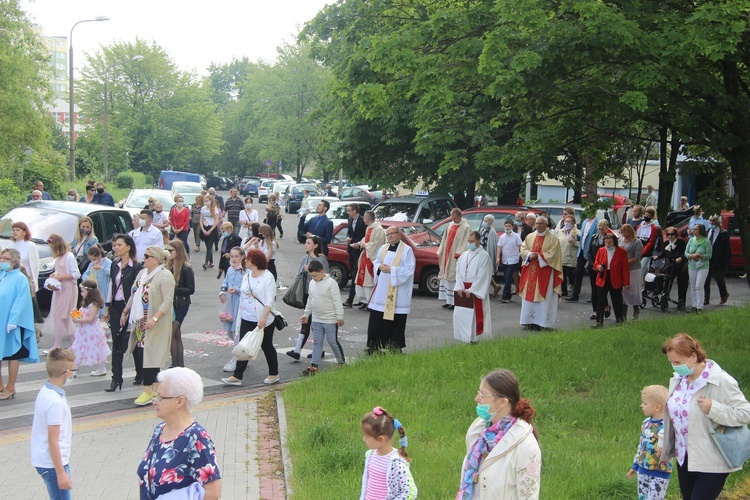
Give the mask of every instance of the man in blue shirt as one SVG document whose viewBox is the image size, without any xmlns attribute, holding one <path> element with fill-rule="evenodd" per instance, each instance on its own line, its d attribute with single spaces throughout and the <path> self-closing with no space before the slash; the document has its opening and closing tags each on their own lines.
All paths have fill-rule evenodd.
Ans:
<svg viewBox="0 0 750 500">
<path fill-rule="evenodd" d="M 321 200 L 317 206 L 316 211 L 318 215 L 305 224 L 305 231 L 307 237 L 315 235 L 321 238 L 321 248 L 324 255 L 328 256 L 328 245 L 331 241 L 333 229 L 333 222 L 327 218 L 327 212 L 330 208 L 330 203 L 326 200 Z"/>
<path fill-rule="evenodd" d="M 105 191 L 105 187 L 103 183 L 100 182 L 96 184 L 96 193 L 93 198 L 92 203 L 97 204 L 106 205 L 114 207 L 115 205 L 112 195 Z"/>
</svg>

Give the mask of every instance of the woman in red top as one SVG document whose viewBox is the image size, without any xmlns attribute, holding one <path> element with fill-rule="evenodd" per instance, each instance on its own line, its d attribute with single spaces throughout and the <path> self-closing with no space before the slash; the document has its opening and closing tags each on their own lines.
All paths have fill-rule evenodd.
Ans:
<svg viewBox="0 0 750 500">
<path fill-rule="evenodd" d="M 184 200 L 183 196 L 176 194 L 174 197 L 175 204 L 170 211 L 170 216 L 169 218 L 172 231 L 176 237 L 182 241 L 189 256 L 189 249 L 190 247 L 187 241 L 190 229 L 191 213 L 189 209 L 184 206 Z"/>
<path fill-rule="evenodd" d="M 607 304 L 607 293 L 610 295 L 616 319 L 616 324 L 620 325 L 624 322 L 623 313 L 623 302 L 622 289 L 630 287 L 630 276 L 627 251 L 618 246 L 617 235 L 608 232 L 604 237 L 605 246 L 598 249 L 593 267 L 593 271 L 597 273 L 596 282 L 598 297 L 597 301 L 596 324 L 593 328 L 603 328 L 604 311 Z"/>
</svg>

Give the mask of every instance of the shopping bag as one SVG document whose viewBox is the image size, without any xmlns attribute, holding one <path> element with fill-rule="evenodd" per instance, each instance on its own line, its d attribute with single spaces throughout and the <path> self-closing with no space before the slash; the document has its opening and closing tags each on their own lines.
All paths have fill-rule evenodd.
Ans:
<svg viewBox="0 0 750 500">
<path fill-rule="evenodd" d="M 260 350 L 264 332 L 262 328 L 256 327 L 255 329 L 247 333 L 233 350 L 232 355 L 236 360 L 243 361 L 255 360 Z"/>
<path fill-rule="evenodd" d="M 224 324 L 229 323 L 230 326 L 226 329 L 227 331 L 227 335 L 231 341 L 234 337 L 234 329 L 232 326 L 235 320 L 233 306 L 231 296 L 227 295 L 227 299 L 225 303 L 220 303 L 218 307 L 218 313 L 220 322 Z"/>
<path fill-rule="evenodd" d="M 283 302 L 292 307 L 299 309 L 304 309 L 305 306 L 304 301 L 304 296 L 306 281 L 306 273 L 303 271 L 298 274 L 293 284 L 289 288 L 283 298 Z"/>
</svg>

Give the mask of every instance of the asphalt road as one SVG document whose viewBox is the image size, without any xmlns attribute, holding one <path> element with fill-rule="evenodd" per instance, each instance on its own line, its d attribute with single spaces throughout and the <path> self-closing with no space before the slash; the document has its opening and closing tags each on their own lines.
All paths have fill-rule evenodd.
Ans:
<svg viewBox="0 0 750 500">
<path fill-rule="evenodd" d="M 196 370 L 204 379 L 207 394 L 230 392 L 237 388 L 222 385 L 219 379 L 229 375 L 222 372 L 223 365 L 230 359 L 231 341 L 219 331 L 221 325 L 218 318 L 218 293 L 221 281 L 217 279 L 217 270 L 202 270 L 206 250 L 203 246 L 201 252 L 191 254 L 191 262 L 196 272 L 196 291 L 183 330 L 186 366 Z M 141 393 L 141 387 L 132 385 L 134 370 L 131 359 L 125 364 L 125 383 L 121 392 L 109 393 L 102 392 L 109 385 L 110 377 L 90 377 L 88 368 L 83 367 L 78 378 L 66 388 L 74 416 L 103 414 L 133 407 L 132 402 Z M 415 287 L 411 311 L 407 324 L 407 354 L 416 350 L 432 349 L 453 343 L 452 312 L 441 308 L 442 303 L 436 298 L 419 292 Z M 15 399 L 0 402 L 0 430 L 30 426 L 35 396 L 46 379 L 43 357 L 41 364 L 22 364 Z M 284 291 L 280 290 L 276 305 L 289 322 L 288 328 L 275 333 L 274 342 L 278 353 L 281 381 L 289 381 L 300 377 L 300 373 L 307 365 L 305 360 L 295 361 L 284 353 L 295 345 L 301 311 L 289 307 L 280 300 Z M 304 249 L 295 239 L 296 215 L 286 214 L 283 224 L 288 232 L 281 241 L 276 263 L 281 283 L 285 286 L 292 284 Z M 369 313 L 355 309 L 346 309 L 345 324 L 340 330 L 339 338 L 349 362 L 354 362 L 364 351 Z M 498 298 L 492 299 L 492 338 L 529 334 L 519 326 L 520 300 L 515 296 L 509 304 L 502 304 Z M 586 302 L 589 296 L 586 282 L 579 303 L 563 302 L 558 309 L 557 330 L 562 331 L 590 325 L 591 305 Z M 744 281 L 732 275 L 728 280 L 730 299 L 726 305 L 718 307 L 718 291 L 714 288 L 714 304 L 707 307 L 707 311 L 744 304 L 750 299 L 750 291 Z M 256 361 L 250 362 L 244 378 L 244 387 L 259 387 L 267 374 L 265 359 L 260 355 Z M 672 304 L 665 313 L 649 304 L 641 314 L 641 321 L 667 314 L 680 314 Z M 327 355 L 320 370 L 335 370 L 335 361 L 331 355 Z M 40 349 L 50 348 L 54 340 L 46 335 L 40 342 Z M 308 343 L 303 354 L 311 352 L 312 344 Z M 346 299 L 349 289 L 343 289 L 342 300 Z M 612 316 L 606 324 L 615 324 Z"/>
</svg>

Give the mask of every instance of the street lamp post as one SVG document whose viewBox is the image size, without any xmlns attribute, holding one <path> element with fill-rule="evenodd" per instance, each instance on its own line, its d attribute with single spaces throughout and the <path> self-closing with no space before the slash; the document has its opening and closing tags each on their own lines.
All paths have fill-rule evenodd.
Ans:
<svg viewBox="0 0 750 500">
<path fill-rule="evenodd" d="M 73 29 L 79 24 L 87 22 L 101 22 L 110 20 L 105 16 L 98 16 L 93 19 L 84 20 L 77 22 L 71 27 L 69 41 L 69 124 L 70 172 L 70 180 L 75 181 L 75 140 L 74 117 L 74 75 L 73 52 Z"/>
<path fill-rule="evenodd" d="M 105 73 L 104 84 L 104 105 L 103 128 L 103 177 L 106 182 L 108 179 L 108 102 L 109 98 L 108 89 L 109 71 L 111 68 L 110 66 Z M 143 60 L 143 55 L 136 55 L 131 58 L 131 61 L 139 61 Z"/>
</svg>

